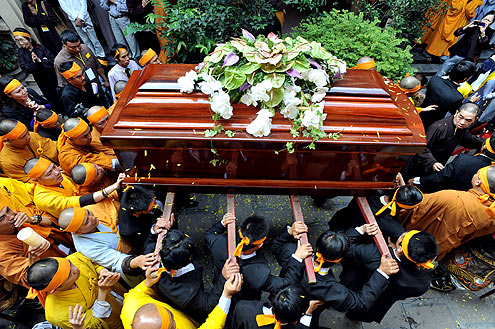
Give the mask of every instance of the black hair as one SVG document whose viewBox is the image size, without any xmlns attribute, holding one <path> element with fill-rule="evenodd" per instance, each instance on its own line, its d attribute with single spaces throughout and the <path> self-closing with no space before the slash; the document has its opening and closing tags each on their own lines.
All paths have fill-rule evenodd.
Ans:
<svg viewBox="0 0 495 329">
<path fill-rule="evenodd" d="M 194 241 L 182 231 L 174 229 L 170 229 L 167 233 L 163 239 L 163 243 L 162 248 L 160 251 L 160 255 L 162 264 L 166 269 L 171 270 L 176 270 L 185 266 L 191 262 L 191 258 L 193 254 L 194 246 Z"/>
<path fill-rule="evenodd" d="M 46 120 L 51 117 L 51 116 L 53 112 L 52 110 L 45 108 L 38 110 L 36 114 L 36 120 L 39 122 L 45 121 Z"/>
<path fill-rule="evenodd" d="M 455 64 L 449 74 L 450 79 L 455 82 L 461 82 L 467 79 L 473 75 L 475 71 L 475 64 L 471 61 L 467 60 L 463 60 L 456 64 Z"/>
<path fill-rule="evenodd" d="M 428 82 L 428 80 L 426 76 L 424 74 L 420 73 L 416 73 L 415 76 L 420 82 L 422 87 L 426 86 Z"/>
<path fill-rule="evenodd" d="M 316 248 L 317 252 L 321 253 L 324 259 L 329 260 L 336 260 L 342 258 L 347 252 L 349 248 L 349 239 L 346 233 L 340 232 L 336 232 L 328 230 L 321 234 L 318 238 L 316 242 Z"/>
<path fill-rule="evenodd" d="M 80 38 L 79 36 L 75 31 L 67 29 L 68 30 L 65 30 L 60 33 L 60 37 L 63 43 L 63 44 L 67 44 L 69 42 L 74 43 L 82 40 Z"/>
<path fill-rule="evenodd" d="M 28 30 L 21 27 L 18 27 L 14 29 L 13 32 L 18 32 L 27 33 L 31 35 L 32 35 Z M 37 45 L 37 44 L 36 40 L 32 39 L 31 37 L 27 37 L 23 36 L 25 38 L 30 42 L 33 47 Z"/>
<path fill-rule="evenodd" d="M 59 69 L 59 70 L 61 73 L 71 69 L 73 65 L 73 62 L 71 61 L 66 61 L 68 62 L 61 63 Z"/>
<path fill-rule="evenodd" d="M 310 299 L 301 287 L 296 285 L 292 285 L 284 288 L 277 293 L 271 301 L 273 314 L 274 314 L 277 320 L 283 323 L 292 323 L 298 321 L 302 317 L 309 307 Z"/>
<path fill-rule="evenodd" d="M 122 44 L 117 44 L 119 43 L 115 44 L 114 45 L 111 49 L 111 53 L 114 58 L 117 58 L 116 53 L 119 48 L 123 48 L 127 50 L 128 51 L 129 51 L 127 46 Z"/>
<path fill-rule="evenodd" d="M 147 211 L 155 195 L 154 191 L 139 185 L 134 185 L 136 186 L 131 186 L 123 193 L 121 201 L 121 208 L 125 208 L 127 213 L 132 214 L 140 212 Z"/>
<path fill-rule="evenodd" d="M 402 186 L 398 189 L 396 197 L 396 201 L 402 204 L 411 206 L 419 204 L 422 200 L 423 196 L 419 190 L 419 189 L 413 186 L 409 185 L 406 185 Z"/>
<path fill-rule="evenodd" d="M 490 137 L 490 145 L 494 151 L 495 149 L 495 132 L 493 132 Z M 483 153 L 492 159 L 495 159 L 495 153 L 490 152 L 486 147 Z"/>
<path fill-rule="evenodd" d="M 488 16 L 491 15 L 495 16 L 495 11 L 490 11 L 484 15 L 483 18 Z"/>
<path fill-rule="evenodd" d="M 46 288 L 56 273 L 59 265 L 56 259 L 50 258 L 44 258 L 33 263 L 27 270 L 27 281 L 29 285 L 33 288 L 37 290 L 41 290 Z"/>
<path fill-rule="evenodd" d="M 467 102 L 463 104 L 462 104 L 458 110 L 459 112 L 462 111 L 466 111 L 467 113 L 471 113 L 475 114 L 475 117 L 479 117 L 481 113 L 481 108 L 478 104 L 471 102 Z"/>
<path fill-rule="evenodd" d="M 22 105 L 18 103 L 12 98 L 6 95 L 3 91 L 8 84 L 14 79 L 14 77 L 7 75 L 3 75 L 0 79 L 0 108 L 5 107 L 3 106 L 9 107 L 15 110 L 19 109 L 19 111 L 23 111 L 21 109 Z"/>
<path fill-rule="evenodd" d="M 269 226 L 267 222 L 263 217 L 253 215 L 244 219 L 239 226 L 239 229 L 243 236 L 249 238 L 251 243 L 266 237 L 269 231 Z M 256 246 L 251 244 L 243 248 L 246 250 L 250 249 Z"/>
<path fill-rule="evenodd" d="M 418 263 L 423 263 L 436 257 L 438 250 L 438 245 L 434 237 L 429 233 L 425 231 L 420 231 L 422 232 L 416 233 L 409 241 L 408 248 L 408 254 L 411 259 Z"/>
</svg>

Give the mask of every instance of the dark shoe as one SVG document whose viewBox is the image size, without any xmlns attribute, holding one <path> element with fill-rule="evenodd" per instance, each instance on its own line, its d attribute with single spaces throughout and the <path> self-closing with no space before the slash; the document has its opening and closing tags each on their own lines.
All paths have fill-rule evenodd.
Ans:
<svg viewBox="0 0 495 329">
<path fill-rule="evenodd" d="M 445 276 L 445 277 L 437 279 L 433 279 L 430 283 L 430 287 L 435 290 L 443 292 L 449 292 L 455 290 L 455 287 L 451 281 L 450 276 Z"/>
</svg>

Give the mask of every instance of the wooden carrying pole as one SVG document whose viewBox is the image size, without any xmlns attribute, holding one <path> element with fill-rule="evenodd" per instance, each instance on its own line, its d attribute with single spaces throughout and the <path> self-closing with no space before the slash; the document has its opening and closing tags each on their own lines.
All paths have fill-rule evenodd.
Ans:
<svg viewBox="0 0 495 329">
<path fill-rule="evenodd" d="M 299 196 L 291 195 L 290 199 L 294 220 L 295 221 L 299 221 L 304 223 L 304 220 L 301 207 Z M 316 284 L 316 277 L 311 257 L 307 257 L 304 261 L 309 285 L 310 284 Z M 301 244 L 308 244 L 309 242 L 307 233 L 302 233 L 300 240 Z"/>
<path fill-rule="evenodd" d="M 228 256 L 229 258 L 234 256 L 233 255 L 236 247 L 236 223 L 235 221 L 227 226 Z M 235 195 L 233 194 L 227 194 L 227 212 L 233 214 L 235 217 Z M 236 262 L 235 256 L 234 258 L 234 262 Z"/>
<path fill-rule="evenodd" d="M 163 213 L 161 217 L 166 219 L 170 219 L 172 213 L 175 195 L 175 193 L 173 192 L 168 192 L 165 199 Z M 155 250 L 155 254 L 159 255 L 158 254 L 162 248 L 162 245 L 163 239 L 167 232 L 165 231 L 164 231 L 159 234 L 157 238 Z"/>
<path fill-rule="evenodd" d="M 370 224 L 377 223 L 373 213 L 370 208 L 369 204 L 365 197 L 357 197 L 357 201 L 366 223 Z M 373 237 L 376 244 L 381 254 L 390 257 L 390 251 L 381 231 L 380 231 Z"/>
</svg>

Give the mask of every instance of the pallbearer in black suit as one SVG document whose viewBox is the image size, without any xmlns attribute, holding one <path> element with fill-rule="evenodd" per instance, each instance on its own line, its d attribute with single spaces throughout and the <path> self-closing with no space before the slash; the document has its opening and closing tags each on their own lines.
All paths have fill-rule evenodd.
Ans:
<svg viewBox="0 0 495 329">
<path fill-rule="evenodd" d="M 181 310 L 199 323 L 203 323 L 209 314 L 217 304 L 222 292 L 223 286 L 226 280 L 234 273 L 239 273 L 239 268 L 237 264 L 226 264 L 221 276 L 214 283 L 214 287 L 212 291 L 205 291 L 203 284 L 203 278 L 202 267 L 197 263 L 192 260 L 193 256 L 193 251 L 195 247 L 192 239 L 181 231 L 173 229 L 168 231 L 163 240 L 163 246 L 160 252 L 161 266 L 166 269 L 157 284 L 158 292 L 165 298 L 165 302 L 175 308 Z M 145 249 L 148 250 L 149 245 L 156 244 L 156 234 L 154 239 L 148 239 Z"/>
<path fill-rule="evenodd" d="M 434 266 L 433 261 L 437 254 L 438 246 L 433 236 L 429 232 L 412 230 L 404 233 L 399 237 L 396 243 L 391 243 L 390 251 L 393 258 L 399 265 L 400 269 L 398 273 L 390 276 L 389 284 L 374 303 L 366 310 L 350 310 L 346 315 L 349 319 L 367 322 L 380 322 L 396 301 L 405 299 L 409 297 L 419 297 L 429 289 L 431 271 Z M 375 235 L 378 231 L 378 226 L 374 224 L 366 224 L 354 229 L 350 229 L 347 233 L 350 240 L 350 246 L 349 251 L 345 257 L 352 261 L 346 262 L 340 277 L 341 283 L 352 290 L 359 290 L 369 277 L 375 273 L 380 263 L 381 256 L 376 244 L 358 244 L 362 234 Z"/>
<path fill-rule="evenodd" d="M 300 287 L 296 286 L 291 286 L 280 290 L 274 297 L 271 302 L 255 301 L 246 301 L 242 300 L 237 303 L 233 313 L 233 318 L 230 329 L 281 329 L 283 325 L 283 329 L 306 329 L 310 327 L 313 312 L 315 303 L 310 304 L 310 299 Z"/>
<path fill-rule="evenodd" d="M 370 277 L 367 283 L 362 286 L 361 290 L 355 291 L 349 289 L 337 281 L 332 272 L 331 267 L 337 263 L 347 254 L 349 247 L 349 239 L 345 233 L 328 230 L 319 236 L 316 243 L 316 253 L 313 260 L 317 280 L 316 284 L 309 285 L 306 274 L 303 270 L 295 282 L 303 287 L 311 299 L 325 302 L 324 307 L 331 307 L 340 312 L 357 311 L 364 312 L 374 303 L 388 284 L 389 276 L 398 272 L 399 268 L 396 260 L 383 257 L 379 265 Z M 302 232 L 308 232 L 305 224 L 296 221 L 288 230 L 284 230 L 273 242 L 272 249 L 284 271 L 296 247 L 296 241 Z M 323 311 L 323 306 L 315 311 L 312 327 L 318 328 L 318 315 Z"/>
<path fill-rule="evenodd" d="M 295 252 L 296 258 L 292 257 L 288 262 L 287 270 L 284 276 L 279 277 L 272 275 L 266 259 L 262 252 L 259 250 L 262 246 L 270 227 L 264 218 L 257 216 L 250 216 L 242 221 L 239 226 L 238 233 L 241 240 L 236 249 L 235 255 L 240 266 L 240 271 L 243 275 L 244 281 L 243 289 L 239 295 L 240 299 L 249 300 L 259 300 L 261 296 L 262 291 L 273 293 L 277 293 L 280 289 L 291 283 L 290 276 L 297 277 L 304 267 L 304 265 L 301 260 L 311 255 L 312 251 L 310 244 L 299 246 Z M 235 216 L 227 212 L 222 220 L 213 225 L 205 234 L 205 238 L 208 246 L 213 256 L 214 263 L 218 271 L 221 271 L 228 256 L 226 229 L 227 225 L 235 221 Z"/>
</svg>

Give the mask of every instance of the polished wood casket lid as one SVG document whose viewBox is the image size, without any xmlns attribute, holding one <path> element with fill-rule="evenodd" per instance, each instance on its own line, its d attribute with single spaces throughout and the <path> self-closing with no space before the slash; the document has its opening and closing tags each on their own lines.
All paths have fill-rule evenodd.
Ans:
<svg viewBox="0 0 495 329">
<path fill-rule="evenodd" d="M 186 187 L 233 187 L 241 191 L 248 189 L 293 193 L 294 187 L 300 193 L 319 193 L 319 190 L 340 189 L 350 194 L 358 190 L 372 190 L 390 188 L 392 179 L 408 156 L 422 151 L 426 144 L 422 123 L 411 101 L 390 80 L 382 78 L 376 71 L 364 70 L 349 70 L 343 79 L 335 82 L 325 98 L 325 111 L 327 115 L 323 129 L 327 132 L 341 132 L 342 136 L 336 140 L 325 138 L 316 142 L 316 150 L 307 149 L 310 139 L 302 137 L 295 139 L 290 133 L 291 123 L 279 113 L 272 120 L 273 127 L 270 135 L 262 138 L 254 137 L 245 131 L 246 127 L 256 116 L 258 109 L 240 104 L 234 104 L 234 116 L 229 120 L 218 120 L 226 130 L 236 131 L 236 135 L 232 138 L 222 133 L 212 138 L 206 138 L 202 132 L 215 127 L 207 96 L 198 91 L 191 94 L 181 94 L 175 81 L 195 66 L 183 64 L 150 65 L 142 71 L 134 72 L 117 104 L 101 137 L 103 143 L 114 148 L 124 164 L 132 170 L 133 178 L 141 183 L 163 184 Z M 285 149 L 286 142 L 294 142 L 296 152 L 290 155 Z"/>
</svg>

